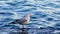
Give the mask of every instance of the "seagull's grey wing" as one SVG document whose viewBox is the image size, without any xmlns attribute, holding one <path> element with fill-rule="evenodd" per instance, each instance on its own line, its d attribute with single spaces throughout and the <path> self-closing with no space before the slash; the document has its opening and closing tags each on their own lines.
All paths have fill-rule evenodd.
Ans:
<svg viewBox="0 0 60 34">
<path fill-rule="evenodd" d="M 20 19 L 19 22 L 19 24 L 26 24 L 24 23 L 28 21 L 25 19 Z"/>
</svg>

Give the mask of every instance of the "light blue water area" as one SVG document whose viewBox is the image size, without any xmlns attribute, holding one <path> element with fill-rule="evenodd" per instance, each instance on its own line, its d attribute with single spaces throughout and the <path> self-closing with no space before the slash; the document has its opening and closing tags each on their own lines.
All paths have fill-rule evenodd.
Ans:
<svg viewBox="0 0 60 34">
<path fill-rule="evenodd" d="M 17 19 L 21 19 L 22 17 L 25 17 L 26 14 L 29 12 L 31 13 L 31 16 L 30 17 L 31 19 L 30 19 L 29 23 L 25 25 L 25 28 L 32 28 L 27 30 L 29 34 L 59 34 L 60 33 L 60 0 L 0 0 L 0 32 L 1 34 L 20 34 L 16 32 L 19 32 L 20 30 L 19 30 L 21 28 L 22 25 L 19 25 L 19 24 L 8 24 Z M 36 30 L 35 28 L 37 28 Z M 16 29 L 18 29 L 16 30 Z M 18 30 L 18 31 L 17 31 Z"/>
</svg>

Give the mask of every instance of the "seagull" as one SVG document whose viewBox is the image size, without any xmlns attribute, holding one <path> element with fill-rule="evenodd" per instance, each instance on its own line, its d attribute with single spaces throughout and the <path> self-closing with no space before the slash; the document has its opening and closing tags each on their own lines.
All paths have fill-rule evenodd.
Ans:
<svg viewBox="0 0 60 34">
<path fill-rule="evenodd" d="M 10 23 L 13 24 L 21 24 L 23 29 L 24 27 L 24 25 L 28 23 L 30 20 L 30 15 L 32 14 L 28 13 L 27 13 L 25 17 L 20 19 L 17 19 Z"/>
</svg>

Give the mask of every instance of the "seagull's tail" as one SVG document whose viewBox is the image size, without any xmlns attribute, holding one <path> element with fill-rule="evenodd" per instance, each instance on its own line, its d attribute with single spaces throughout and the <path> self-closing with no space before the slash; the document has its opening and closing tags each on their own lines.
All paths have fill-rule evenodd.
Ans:
<svg viewBox="0 0 60 34">
<path fill-rule="evenodd" d="M 18 23 L 18 19 L 15 20 L 9 23 L 10 24 L 17 24 Z"/>
</svg>

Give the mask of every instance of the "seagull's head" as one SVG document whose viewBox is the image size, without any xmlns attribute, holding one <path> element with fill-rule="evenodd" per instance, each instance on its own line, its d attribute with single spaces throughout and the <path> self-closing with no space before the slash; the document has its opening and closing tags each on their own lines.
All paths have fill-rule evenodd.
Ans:
<svg viewBox="0 0 60 34">
<path fill-rule="evenodd" d="M 30 17 L 31 15 L 31 13 L 27 13 L 26 17 L 27 16 Z"/>
</svg>

